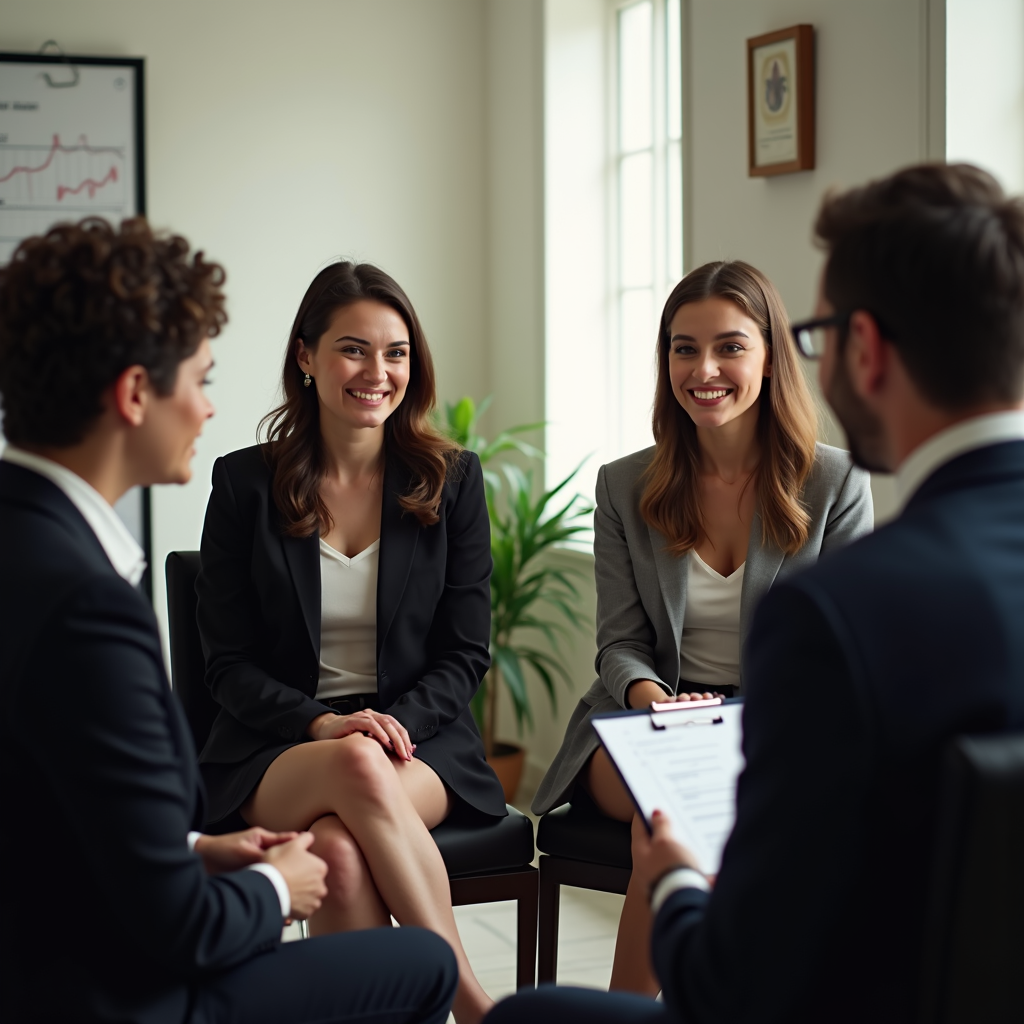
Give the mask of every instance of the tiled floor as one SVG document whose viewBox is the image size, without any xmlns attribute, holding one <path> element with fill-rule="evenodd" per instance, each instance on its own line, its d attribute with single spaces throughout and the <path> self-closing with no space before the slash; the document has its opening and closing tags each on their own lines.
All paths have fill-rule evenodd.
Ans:
<svg viewBox="0 0 1024 1024">
<path fill-rule="evenodd" d="M 558 969 L 558 983 L 582 985 L 606 989 L 609 981 L 616 929 L 623 900 L 623 896 L 567 887 L 563 887 L 561 893 Z M 487 992 L 496 1000 L 515 990 L 515 905 L 511 903 L 493 903 L 454 908 L 460 935 L 476 975 Z"/>
</svg>

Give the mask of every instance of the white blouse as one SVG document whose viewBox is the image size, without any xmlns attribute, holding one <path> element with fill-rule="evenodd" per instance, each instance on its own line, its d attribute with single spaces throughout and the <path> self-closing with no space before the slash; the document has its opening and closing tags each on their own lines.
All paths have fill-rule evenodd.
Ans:
<svg viewBox="0 0 1024 1024">
<path fill-rule="evenodd" d="M 380 539 L 350 559 L 320 539 L 321 599 L 321 636 L 319 678 L 316 697 L 322 699 L 377 691 L 376 654 L 376 603 Z"/>
<path fill-rule="evenodd" d="M 686 603 L 680 652 L 680 679 L 710 687 L 740 685 L 740 651 L 739 628 L 741 594 L 745 563 L 726 578 L 705 563 L 694 549 L 687 554 L 688 566 Z"/>
</svg>

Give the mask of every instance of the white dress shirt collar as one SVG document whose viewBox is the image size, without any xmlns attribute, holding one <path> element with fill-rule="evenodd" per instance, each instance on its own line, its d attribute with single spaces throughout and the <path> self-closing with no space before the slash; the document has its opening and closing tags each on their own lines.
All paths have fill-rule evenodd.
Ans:
<svg viewBox="0 0 1024 1024">
<path fill-rule="evenodd" d="M 0 459 L 33 471 L 48 479 L 58 487 L 76 507 L 95 534 L 116 572 L 134 587 L 138 584 L 146 569 L 145 553 L 110 504 L 89 483 L 72 471 L 51 460 L 8 445 L 0 455 Z"/>
<path fill-rule="evenodd" d="M 1024 439 L 1024 411 L 1015 410 L 984 415 L 965 420 L 934 435 L 913 451 L 898 468 L 895 479 L 898 507 L 901 511 L 928 477 L 951 460 L 968 452 L 1000 443 Z"/>
</svg>

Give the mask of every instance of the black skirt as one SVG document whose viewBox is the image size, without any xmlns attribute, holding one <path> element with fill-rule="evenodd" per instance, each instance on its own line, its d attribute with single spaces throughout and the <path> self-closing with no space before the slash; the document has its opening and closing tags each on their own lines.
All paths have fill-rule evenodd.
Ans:
<svg viewBox="0 0 1024 1024">
<path fill-rule="evenodd" d="M 286 743 L 261 749 L 245 760 L 233 763 L 206 762 L 199 765 L 207 792 L 207 822 L 213 832 L 246 828 L 246 824 L 238 811 L 253 793 L 274 760 L 297 743 Z M 418 743 L 415 756 L 430 767 L 468 812 L 476 811 L 489 817 L 504 816 L 504 801 L 501 799 L 502 815 L 493 814 L 494 799 L 482 801 L 475 785 L 467 785 L 466 773 L 457 762 L 454 766 L 441 745 L 435 744 L 434 738 Z M 347 698 L 321 701 L 326 708 L 346 715 L 367 708 L 379 711 L 375 694 L 365 694 Z M 487 771 L 493 779 L 493 784 L 500 793 L 500 784 L 487 765 Z"/>
</svg>

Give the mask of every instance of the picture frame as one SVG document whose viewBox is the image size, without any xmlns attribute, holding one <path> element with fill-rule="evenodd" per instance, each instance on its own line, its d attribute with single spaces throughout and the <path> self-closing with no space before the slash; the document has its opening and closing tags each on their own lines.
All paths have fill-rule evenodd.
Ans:
<svg viewBox="0 0 1024 1024">
<path fill-rule="evenodd" d="M 17 245 L 26 237 L 41 234 L 60 221 L 99 215 L 117 225 L 123 218 L 146 214 L 144 92 L 144 58 L 87 56 L 46 53 L 0 52 L 0 264 L 7 262 Z M 143 549 L 148 566 L 140 587 L 152 598 L 152 550 L 151 497 L 149 488 L 133 488 L 117 502 L 116 511 Z"/>
<path fill-rule="evenodd" d="M 763 177 L 809 170 L 815 168 L 815 84 L 814 29 L 812 25 L 802 24 L 747 39 L 748 115 L 748 176 Z"/>
</svg>

